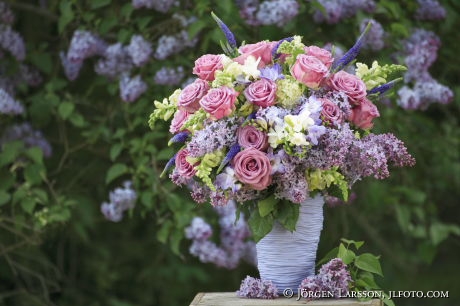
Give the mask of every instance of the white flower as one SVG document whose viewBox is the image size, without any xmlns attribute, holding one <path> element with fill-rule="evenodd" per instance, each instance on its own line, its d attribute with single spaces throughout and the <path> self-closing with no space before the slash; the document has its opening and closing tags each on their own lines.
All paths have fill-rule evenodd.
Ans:
<svg viewBox="0 0 460 306">
<path fill-rule="evenodd" d="M 276 148 L 279 144 L 281 144 L 283 139 L 285 138 L 286 134 L 284 127 L 276 125 L 272 127 L 267 134 L 268 136 L 268 141 L 270 145 L 272 148 Z"/>
<path fill-rule="evenodd" d="M 306 138 L 306 135 L 302 133 L 298 132 L 296 132 L 289 136 L 289 141 L 293 144 L 299 146 L 304 146 L 309 144 L 309 143 Z"/>
<path fill-rule="evenodd" d="M 246 58 L 246 59 L 243 66 L 243 73 L 247 75 L 247 78 L 245 79 L 248 79 L 248 77 L 252 77 L 255 79 L 259 77 L 260 76 L 260 72 L 258 68 L 258 65 L 261 59 L 262 58 L 258 58 L 257 61 L 254 56 L 250 56 Z"/>
</svg>

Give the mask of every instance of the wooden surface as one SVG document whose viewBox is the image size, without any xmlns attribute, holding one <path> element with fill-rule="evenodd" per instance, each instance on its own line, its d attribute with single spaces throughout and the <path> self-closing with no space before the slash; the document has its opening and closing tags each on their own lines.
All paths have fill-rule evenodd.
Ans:
<svg viewBox="0 0 460 306">
<path fill-rule="evenodd" d="M 280 297 L 273 300 L 251 299 L 237 297 L 235 292 L 227 292 L 223 293 L 198 293 L 189 306 L 274 306 L 272 305 L 281 306 L 296 306 L 300 305 L 319 306 L 382 306 L 381 300 L 375 299 L 363 302 L 360 302 L 355 299 L 344 298 L 340 299 L 323 299 L 311 301 L 307 301 L 304 299 L 296 300 L 297 296 L 295 295 L 291 298 Z"/>
</svg>

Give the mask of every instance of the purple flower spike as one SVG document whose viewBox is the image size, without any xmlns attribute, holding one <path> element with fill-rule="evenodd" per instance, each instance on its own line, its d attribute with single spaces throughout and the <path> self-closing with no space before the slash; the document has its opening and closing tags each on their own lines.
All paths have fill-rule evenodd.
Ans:
<svg viewBox="0 0 460 306">
<path fill-rule="evenodd" d="M 273 49 L 272 52 L 272 58 L 275 59 L 279 58 L 280 56 L 280 54 L 277 54 L 277 51 L 279 47 L 284 41 L 291 42 L 293 39 L 293 37 L 287 37 L 289 38 L 284 38 L 279 41 Z"/>
<path fill-rule="evenodd" d="M 378 93 L 379 95 L 384 93 L 395 86 L 396 83 L 402 80 L 402 78 L 398 78 L 380 86 L 374 88 L 369 91 L 368 94 L 376 94 Z"/>
<path fill-rule="evenodd" d="M 177 153 L 166 163 L 168 164 L 166 164 L 164 169 L 160 175 L 160 177 L 161 179 L 172 166 L 175 166 L 175 161 Z"/>
<path fill-rule="evenodd" d="M 217 171 L 218 174 L 234 157 L 235 157 L 238 152 L 240 152 L 241 148 L 239 144 L 235 143 L 235 144 L 231 146 L 227 154 L 224 159 L 221 163 Z"/>
<path fill-rule="evenodd" d="M 247 116 L 246 121 L 248 121 L 252 120 L 256 118 L 256 112 L 255 112 L 251 113 L 251 114 Z"/>
<path fill-rule="evenodd" d="M 169 140 L 168 145 L 169 146 L 174 143 L 184 143 L 186 141 L 190 134 L 190 132 L 186 131 L 182 132 L 181 132 L 175 135 Z"/>
<path fill-rule="evenodd" d="M 335 73 L 336 72 L 342 69 L 346 66 L 353 60 L 356 58 L 360 50 L 363 45 L 365 36 L 370 29 L 372 25 L 372 22 L 369 22 L 364 30 L 356 42 L 350 50 L 346 52 L 344 56 L 337 62 L 334 62 L 333 65 L 332 69 Z"/>
<path fill-rule="evenodd" d="M 213 18 L 217 23 L 224 34 L 230 46 L 235 49 L 237 48 L 237 45 L 236 40 L 234 35 L 230 30 L 226 24 L 212 12 L 211 13 L 211 14 Z"/>
</svg>

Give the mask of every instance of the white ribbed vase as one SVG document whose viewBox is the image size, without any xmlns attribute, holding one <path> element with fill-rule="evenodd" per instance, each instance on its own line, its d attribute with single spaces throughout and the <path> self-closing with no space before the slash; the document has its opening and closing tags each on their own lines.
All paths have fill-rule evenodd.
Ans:
<svg viewBox="0 0 460 306">
<path fill-rule="evenodd" d="M 315 274 L 315 268 L 316 254 L 321 232 L 323 225 L 323 212 L 324 198 L 319 195 L 314 198 L 309 198 L 300 205 L 299 218 L 294 232 L 288 231 L 277 222 L 275 222 L 273 230 L 256 244 L 258 265 L 258 269 L 262 280 L 271 280 L 276 286 L 280 295 L 285 288 L 290 288 L 295 292 L 304 278 Z"/>
</svg>

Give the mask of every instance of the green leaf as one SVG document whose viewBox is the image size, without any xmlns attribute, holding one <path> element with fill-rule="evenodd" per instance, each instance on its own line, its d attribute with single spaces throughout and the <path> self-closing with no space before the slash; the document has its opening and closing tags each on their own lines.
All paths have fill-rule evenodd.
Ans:
<svg viewBox="0 0 460 306">
<path fill-rule="evenodd" d="M 20 203 L 21 206 L 24 211 L 30 214 L 32 213 L 35 207 L 36 203 L 34 199 L 27 197 L 28 198 L 24 198 Z"/>
<path fill-rule="evenodd" d="M 286 201 L 282 201 L 278 206 L 276 217 L 279 223 L 285 228 L 290 231 L 295 231 L 299 215 L 299 208 L 300 208 L 299 204 L 289 203 L 291 202 Z"/>
<path fill-rule="evenodd" d="M 0 206 L 1 206 L 9 202 L 11 198 L 11 195 L 5 191 L 4 190 L 0 190 Z"/>
<path fill-rule="evenodd" d="M 2 146 L 2 150 L 0 152 L 0 167 L 1 167 L 12 162 L 17 158 L 18 158 L 21 151 L 23 147 L 23 142 L 19 141 L 14 141 L 5 144 Z"/>
<path fill-rule="evenodd" d="M 338 256 L 338 247 L 335 247 L 325 255 L 322 259 L 317 262 L 316 266 L 319 266 L 323 264 L 328 262 L 334 258 L 337 258 Z"/>
<path fill-rule="evenodd" d="M 388 306 L 395 306 L 395 304 L 389 297 L 385 292 L 384 294 L 383 303 Z"/>
<path fill-rule="evenodd" d="M 31 53 L 28 58 L 29 58 L 32 63 L 40 70 L 44 73 L 47 74 L 51 74 L 53 66 L 53 63 L 51 55 L 47 53 Z"/>
<path fill-rule="evenodd" d="M 373 274 L 368 272 L 361 272 L 358 278 L 354 283 L 355 286 L 360 288 L 364 288 L 365 290 L 378 289 L 379 287 L 375 282 Z"/>
<path fill-rule="evenodd" d="M 69 1 L 62 1 L 60 4 L 60 14 L 61 12 L 58 22 L 58 33 L 62 33 L 65 28 L 74 18 L 74 14 L 72 10 L 72 3 Z"/>
<path fill-rule="evenodd" d="M 152 209 L 154 204 L 153 196 L 152 192 L 148 191 L 146 191 L 142 193 L 141 198 L 141 203 L 147 208 Z"/>
<path fill-rule="evenodd" d="M 62 119 L 67 119 L 72 113 L 75 107 L 75 106 L 73 103 L 69 102 L 63 102 L 59 104 L 58 111 Z"/>
<path fill-rule="evenodd" d="M 379 258 L 374 255 L 369 253 L 365 253 L 356 257 L 354 262 L 355 266 L 362 270 L 377 274 L 381 276 L 383 276 L 383 275 L 380 264 L 378 259 Z"/>
<path fill-rule="evenodd" d="M 81 114 L 74 112 L 74 114 L 73 112 L 69 118 L 72 124 L 76 127 L 83 127 L 87 124 L 84 118 Z"/>
<path fill-rule="evenodd" d="M 364 244 L 364 241 L 356 241 L 343 238 L 341 238 L 342 239 L 340 240 L 348 245 L 353 244 L 357 250 Z"/>
<path fill-rule="evenodd" d="M 35 147 L 35 146 L 26 150 L 26 155 L 33 161 L 38 164 L 42 164 L 43 162 L 43 152 L 39 147 Z"/>
<path fill-rule="evenodd" d="M 35 185 L 41 183 L 45 174 L 45 170 L 46 170 L 43 165 L 39 164 L 31 164 L 26 167 L 24 171 L 24 176 L 27 182 L 31 185 Z"/>
<path fill-rule="evenodd" d="M 110 157 L 111 161 L 114 161 L 119 155 L 123 149 L 123 145 L 121 143 L 117 143 L 113 145 L 112 146 L 110 150 Z"/>
<path fill-rule="evenodd" d="M 348 265 L 348 264 L 352 263 L 355 258 L 356 258 L 356 254 L 352 251 L 346 248 L 342 242 L 339 246 L 338 254 L 337 256 L 342 259 L 344 263 Z"/>
<path fill-rule="evenodd" d="M 106 184 L 108 184 L 120 176 L 128 172 L 128 167 L 124 164 L 119 163 L 112 165 L 107 172 L 106 179 Z"/>
<path fill-rule="evenodd" d="M 96 9 L 109 5 L 111 2 L 111 0 L 92 0 L 91 3 L 91 7 L 92 9 Z"/>
<path fill-rule="evenodd" d="M 198 20 L 190 25 L 188 29 L 188 33 L 190 38 L 194 38 L 199 32 L 207 26 L 207 23 L 204 21 L 200 19 L 198 19 Z"/>
<path fill-rule="evenodd" d="M 157 239 L 162 243 L 166 243 L 170 234 L 171 230 L 173 226 L 172 222 L 170 220 L 166 220 L 160 229 L 158 230 L 157 235 Z"/>
<path fill-rule="evenodd" d="M 275 207 L 279 200 L 274 197 L 276 196 L 272 195 L 271 196 L 259 201 L 258 202 L 259 213 L 261 217 L 264 217 L 271 213 L 275 208 Z"/>
<path fill-rule="evenodd" d="M 254 210 L 250 217 L 248 221 L 248 223 L 251 229 L 255 242 L 259 241 L 267 234 L 272 230 L 274 222 L 273 216 L 270 214 L 265 217 L 261 217 L 258 211 L 259 210 Z"/>
</svg>

